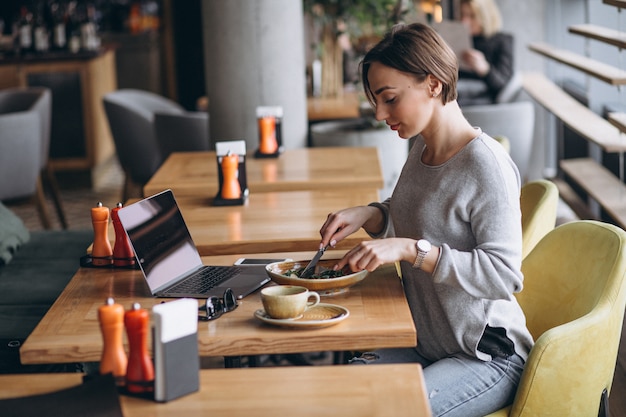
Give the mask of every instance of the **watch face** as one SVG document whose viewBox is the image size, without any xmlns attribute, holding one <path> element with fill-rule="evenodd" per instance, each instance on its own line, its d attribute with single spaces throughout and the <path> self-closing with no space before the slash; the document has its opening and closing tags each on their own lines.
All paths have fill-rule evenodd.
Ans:
<svg viewBox="0 0 626 417">
<path fill-rule="evenodd" d="M 419 250 L 424 252 L 428 252 L 431 250 L 432 246 L 429 241 L 428 241 L 424 239 L 420 239 L 417 243 L 417 246 Z"/>
</svg>

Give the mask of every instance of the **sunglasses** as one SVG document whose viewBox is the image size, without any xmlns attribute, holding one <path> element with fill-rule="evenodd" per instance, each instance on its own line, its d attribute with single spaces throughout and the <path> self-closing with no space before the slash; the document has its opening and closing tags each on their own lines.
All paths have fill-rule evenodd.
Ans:
<svg viewBox="0 0 626 417">
<path fill-rule="evenodd" d="M 222 314 L 235 310 L 238 306 L 236 298 L 231 288 L 226 289 L 222 298 L 214 296 L 209 297 L 204 305 L 199 307 L 199 312 L 205 313 L 207 315 L 198 314 L 198 320 L 203 321 L 208 321 L 216 319 L 222 316 Z"/>
</svg>

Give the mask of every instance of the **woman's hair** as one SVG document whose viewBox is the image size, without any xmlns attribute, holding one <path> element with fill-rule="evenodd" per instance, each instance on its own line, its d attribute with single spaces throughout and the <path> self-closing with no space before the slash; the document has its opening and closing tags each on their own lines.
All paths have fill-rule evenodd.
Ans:
<svg viewBox="0 0 626 417">
<path fill-rule="evenodd" d="M 485 37 L 489 37 L 500 31 L 502 27 L 502 20 L 500 12 L 494 0 L 461 0 L 461 4 L 466 4 L 470 6 L 474 13 L 482 28 L 482 33 Z"/>
<path fill-rule="evenodd" d="M 456 86 L 458 78 L 458 66 L 457 57 L 449 46 L 438 33 L 429 26 L 419 23 L 415 23 L 410 25 L 402 24 L 395 25 L 384 37 L 380 42 L 367 52 L 360 64 L 362 81 L 365 93 L 371 104 L 375 106 L 375 98 L 369 84 L 368 73 L 372 63 L 377 62 L 399 71 L 413 75 L 418 82 L 423 82 L 429 74 L 442 82 L 441 101 L 445 104 L 457 98 Z"/>
</svg>

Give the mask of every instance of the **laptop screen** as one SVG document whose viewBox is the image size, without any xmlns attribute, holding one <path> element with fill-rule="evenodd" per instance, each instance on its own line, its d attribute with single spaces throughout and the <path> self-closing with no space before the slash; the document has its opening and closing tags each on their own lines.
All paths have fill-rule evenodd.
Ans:
<svg viewBox="0 0 626 417">
<path fill-rule="evenodd" d="M 189 232 L 171 190 L 167 190 L 120 209 L 119 214 L 120 220 L 125 229 L 152 292 L 172 283 L 192 270 L 202 266 L 202 261 Z"/>
</svg>

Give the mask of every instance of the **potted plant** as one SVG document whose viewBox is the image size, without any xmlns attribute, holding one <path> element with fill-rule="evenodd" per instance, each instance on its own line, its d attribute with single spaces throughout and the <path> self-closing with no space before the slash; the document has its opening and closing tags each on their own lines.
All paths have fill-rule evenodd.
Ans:
<svg viewBox="0 0 626 417">
<path fill-rule="evenodd" d="M 310 46 L 314 49 L 316 57 L 321 61 L 321 95 L 326 97 L 341 94 L 343 90 L 344 72 L 344 54 L 353 47 L 352 41 L 357 53 L 363 52 L 374 41 L 393 25 L 401 21 L 412 10 L 416 9 L 412 0 L 304 0 L 303 4 L 305 13 L 312 17 L 314 36 L 314 43 Z"/>
</svg>

